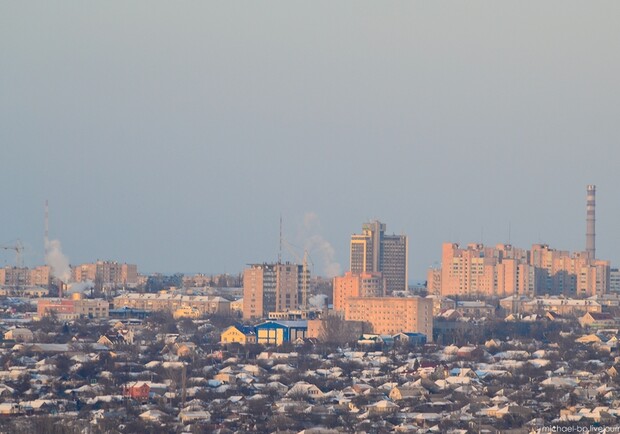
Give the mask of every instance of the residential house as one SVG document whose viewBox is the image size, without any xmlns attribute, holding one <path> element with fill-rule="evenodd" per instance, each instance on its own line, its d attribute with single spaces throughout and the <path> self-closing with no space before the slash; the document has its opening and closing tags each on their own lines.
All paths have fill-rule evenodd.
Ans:
<svg viewBox="0 0 620 434">
<path fill-rule="evenodd" d="M 609 313 L 603 312 L 586 312 L 583 316 L 579 318 L 579 322 L 582 327 L 598 328 L 613 327 L 617 325 L 615 318 Z"/>
<path fill-rule="evenodd" d="M 221 333 L 221 337 L 220 342 L 224 344 L 234 343 L 238 343 L 242 345 L 250 344 L 254 344 L 257 342 L 256 333 L 253 327 L 246 326 L 240 325 L 234 325 L 227 328 Z"/>
<path fill-rule="evenodd" d="M 13 328 L 4 333 L 4 340 L 12 340 L 18 342 L 32 342 L 34 338 L 33 332 L 26 328 Z"/>
</svg>

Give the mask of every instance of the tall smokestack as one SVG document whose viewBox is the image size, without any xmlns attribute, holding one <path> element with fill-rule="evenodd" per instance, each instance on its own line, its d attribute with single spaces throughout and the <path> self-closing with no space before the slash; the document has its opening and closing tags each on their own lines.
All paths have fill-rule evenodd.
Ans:
<svg viewBox="0 0 620 434">
<path fill-rule="evenodd" d="M 586 253 L 590 259 L 595 259 L 595 199 L 596 185 L 588 185 L 587 188 L 586 217 Z"/>
</svg>

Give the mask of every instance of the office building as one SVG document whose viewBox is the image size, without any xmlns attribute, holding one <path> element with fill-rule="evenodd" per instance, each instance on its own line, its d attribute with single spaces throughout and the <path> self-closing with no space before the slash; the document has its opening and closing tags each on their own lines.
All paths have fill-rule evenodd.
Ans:
<svg viewBox="0 0 620 434">
<path fill-rule="evenodd" d="M 387 292 L 407 290 L 408 284 L 408 241 L 406 235 L 385 235 L 386 225 L 378 221 L 362 224 L 362 234 L 355 234 L 351 236 L 350 249 L 350 270 L 352 274 L 373 273 L 381 272 L 386 280 Z"/>
</svg>

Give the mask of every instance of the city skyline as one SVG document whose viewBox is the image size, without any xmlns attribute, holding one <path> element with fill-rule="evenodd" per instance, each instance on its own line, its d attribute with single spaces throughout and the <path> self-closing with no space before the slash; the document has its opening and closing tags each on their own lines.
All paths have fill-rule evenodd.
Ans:
<svg viewBox="0 0 620 434">
<path fill-rule="evenodd" d="M 247 264 L 278 259 L 279 219 L 283 216 L 285 238 L 299 248 L 315 247 L 313 276 L 347 270 L 350 236 L 358 231 L 360 222 L 378 219 L 388 224 L 391 233 L 408 235 L 410 280 L 424 280 L 428 267 L 440 262 L 442 242 L 495 244 L 508 242 L 523 249 L 540 242 L 561 250 L 585 250 L 585 185 L 597 185 L 597 256 L 618 266 L 620 204 L 614 192 L 620 181 L 614 162 L 620 159 L 619 91 L 620 5 L 609 2 L 596 7 L 577 3 L 428 4 L 317 3 L 304 5 L 275 2 L 273 8 L 222 4 L 178 5 L 159 3 L 52 5 L 42 2 L 33 7 L 15 2 L 0 5 L 0 94 L 0 138 L 2 153 L 3 214 L 0 223 L 0 244 L 23 241 L 26 265 L 43 264 L 43 203 L 50 203 L 49 238 L 62 242 L 62 250 L 73 265 L 107 258 L 135 264 L 146 272 L 240 273 Z M 1 265 L 14 265 L 14 252 L 1 250 Z"/>
</svg>

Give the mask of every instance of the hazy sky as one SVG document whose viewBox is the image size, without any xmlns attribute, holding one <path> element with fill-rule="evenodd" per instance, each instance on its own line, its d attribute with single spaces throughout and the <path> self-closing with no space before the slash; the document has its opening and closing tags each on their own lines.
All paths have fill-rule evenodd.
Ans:
<svg viewBox="0 0 620 434">
<path fill-rule="evenodd" d="M 284 235 L 293 245 L 309 244 L 317 275 L 327 270 L 328 241 L 334 249 L 333 261 L 348 269 L 349 234 L 360 232 L 362 222 L 377 217 L 393 232 L 409 235 L 411 277 L 424 279 L 427 267 L 440 260 L 442 241 L 506 243 L 511 226 L 511 243 L 524 248 L 541 241 L 559 249 L 582 250 L 585 244 L 585 186 L 597 184 L 597 254 L 620 264 L 620 2 L 615 1 L 321 2 L 146 2 L 1 2 L 0 9 L 0 179 L 2 191 L 0 244 L 23 240 L 28 265 L 43 262 L 44 199 L 50 202 L 50 237 L 59 239 L 72 264 L 106 258 L 138 264 L 141 271 L 238 272 L 248 263 L 277 259 L 280 214 L 284 220 Z M 11 251 L 0 251 L 2 265 L 15 263 Z"/>
</svg>

